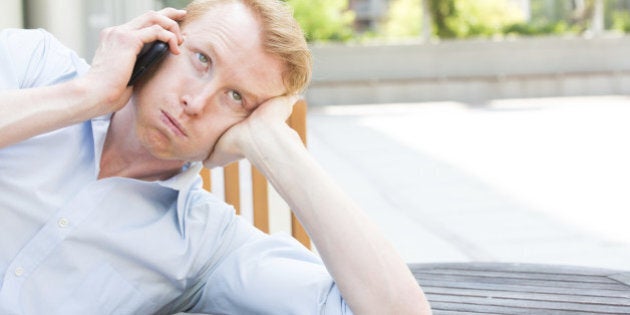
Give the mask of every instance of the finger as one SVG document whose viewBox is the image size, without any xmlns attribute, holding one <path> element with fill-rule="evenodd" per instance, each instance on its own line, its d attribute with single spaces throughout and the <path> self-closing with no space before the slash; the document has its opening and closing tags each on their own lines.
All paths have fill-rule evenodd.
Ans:
<svg viewBox="0 0 630 315">
<path fill-rule="evenodd" d="M 186 10 L 176 9 L 171 7 L 167 7 L 157 12 L 164 15 L 170 18 L 171 19 L 178 21 L 184 18 L 186 14 Z"/>
<path fill-rule="evenodd" d="M 157 12 L 167 17 L 170 21 L 168 27 L 165 28 L 176 34 L 178 38 L 178 42 L 180 45 L 183 41 L 183 36 L 182 38 L 180 27 L 178 22 L 182 20 L 185 16 L 187 12 L 186 10 L 181 10 L 168 7 Z"/>
<path fill-rule="evenodd" d="M 132 29 L 140 29 L 153 26 L 154 25 L 158 25 L 167 30 L 173 33 L 177 36 L 177 42 L 180 43 L 183 41 L 178 21 L 185 17 L 186 11 L 182 10 L 178 10 L 171 8 L 167 8 L 160 11 L 150 11 L 134 19 L 127 24 L 128 27 Z"/>
<path fill-rule="evenodd" d="M 180 52 L 179 44 L 178 43 L 179 41 L 175 34 L 169 31 L 164 29 L 159 25 L 152 25 L 154 26 L 144 28 L 138 31 L 138 35 L 141 41 L 145 43 L 153 42 L 159 40 L 168 43 L 170 51 L 174 54 L 179 54 Z"/>
</svg>

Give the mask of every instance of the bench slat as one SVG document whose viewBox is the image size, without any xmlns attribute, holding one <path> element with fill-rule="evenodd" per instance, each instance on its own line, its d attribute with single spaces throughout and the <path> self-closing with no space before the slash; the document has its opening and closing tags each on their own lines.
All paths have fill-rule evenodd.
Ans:
<svg viewBox="0 0 630 315">
<path fill-rule="evenodd" d="M 481 263 L 448 263 L 446 264 L 411 264 L 410 269 L 425 292 L 436 315 L 479 314 L 597 314 L 630 314 L 630 286 L 624 281 L 628 273 L 614 270 L 580 267 L 537 264 Z"/>
</svg>

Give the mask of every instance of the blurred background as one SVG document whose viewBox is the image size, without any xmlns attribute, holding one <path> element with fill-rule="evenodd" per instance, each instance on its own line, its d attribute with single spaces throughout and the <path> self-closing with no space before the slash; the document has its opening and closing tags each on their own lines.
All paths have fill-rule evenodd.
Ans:
<svg viewBox="0 0 630 315">
<path fill-rule="evenodd" d="M 314 78 L 305 96 L 310 106 L 308 116 L 308 145 L 312 153 L 379 225 L 408 262 L 469 261 L 505 261 L 581 265 L 630 270 L 630 150 L 628 146 L 630 107 L 627 96 L 630 91 L 630 0 L 287 0 L 306 33 L 314 55 Z M 101 28 L 122 23 L 148 10 L 170 6 L 183 8 L 188 1 L 166 0 L 5 0 L 0 3 L 0 27 L 46 28 L 87 60 L 92 58 Z"/>
<path fill-rule="evenodd" d="M 627 94 L 630 88 L 627 83 L 630 58 L 626 58 L 630 44 L 626 32 L 630 30 L 630 0 L 350 0 L 288 0 L 312 45 L 315 61 L 315 77 L 306 96 L 312 106 L 322 105 L 455 100 L 477 103 L 500 98 Z M 99 31 L 105 27 L 122 23 L 150 9 L 159 9 L 165 6 L 184 7 L 188 0 L 5 0 L 0 5 L 0 27 L 45 28 L 89 61 L 96 47 Z"/>
</svg>

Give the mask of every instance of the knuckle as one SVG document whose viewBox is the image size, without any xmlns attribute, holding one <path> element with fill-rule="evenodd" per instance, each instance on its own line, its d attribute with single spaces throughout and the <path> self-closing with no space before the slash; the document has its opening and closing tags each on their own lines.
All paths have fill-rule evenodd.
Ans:
<svg viewBox="0 0 630 315">
<path fill-rule="evenodd" d="M 163 27 L 157 24 L 155 24 L 150 27 L 153 31 L 160 32 L 161 32 L 165 29 Z"/>
<path fill-rule="evenodd" d="M 123 30 L 119 28 L 115 28 L 111 30 L 110 35 L 111 38 L 121 41 L 127 41 L 129 37 L 129 32 L 123 31 Z"/>
<path fill-rule="evenodd" d="M 173 28 L 177 26 L 178 24 L 177 22 L 171 19 L 168 19 L 165 21 L 169 28 Z"/>
<path fill-rule="evenodd" d="M 162 15 L 158 12 L 153 10 L 149 11 L 147 13 L 148 18 L 152 21 L 156 21 L 159 20 Z"/>
<path fill-rule="evenodd" d="M 108 42 L 113 43 L 126 44 L 133 43 L 134 39 L 133 34 L 126 30 L 120 27 L 109 27 L 101 30 L 99 37 L 101 42 Z"/>
<path fill-rule="evenodd" d="M 110 40 L 108 41 L 115 40 L 120 40 L 125 38 L 126 33 L 119 28 L 121 27 L 108 27 L 100 31 L 100 39 L 103 40 Z"/>
<path fill-rule="evenodd" d="M 109 37 L 112 32 L 114 28 L 112 27 L 107 27 L 103 29 L 99 32 L 100 38 L 105 38 Z"/>
</svg>

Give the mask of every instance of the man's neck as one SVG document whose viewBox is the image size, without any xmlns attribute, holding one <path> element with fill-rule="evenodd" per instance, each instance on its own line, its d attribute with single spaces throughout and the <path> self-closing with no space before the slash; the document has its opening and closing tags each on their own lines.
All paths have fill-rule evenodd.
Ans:
<svg viewBox="0 0 630 315">
<path fill-rule="evenodd" d="M 127 106 L 112 116 L 102 152 L 101 156 L 100 165 L 99 179 L 110 177 L 126 177 L 149 181 L 156 180 L 163 180 L 171 177 L 179 172 L 184 164 L 182 161 L 162 160 L 155 157 L 141 144 L 136 135 L 133 108 L 129 103 Z"/>
</svg>

